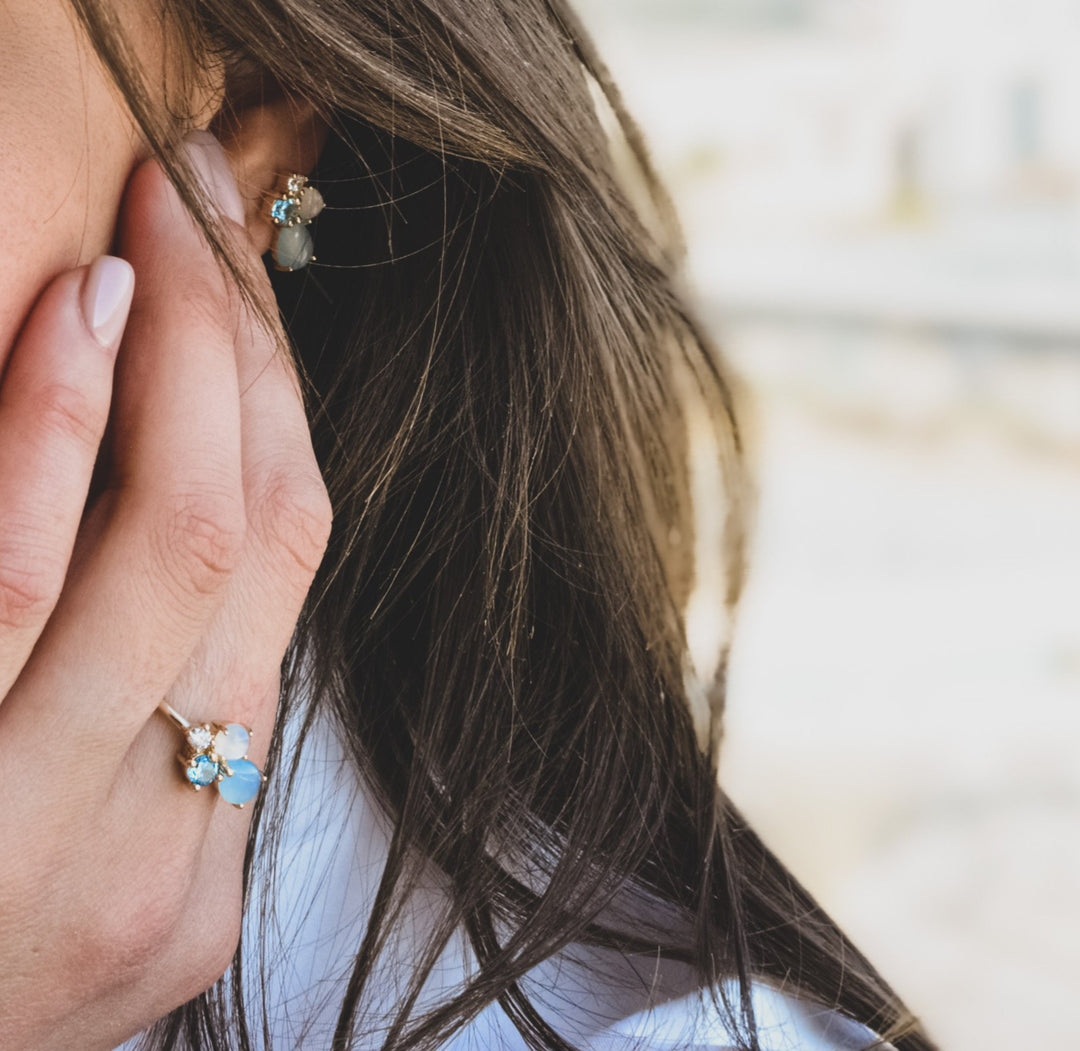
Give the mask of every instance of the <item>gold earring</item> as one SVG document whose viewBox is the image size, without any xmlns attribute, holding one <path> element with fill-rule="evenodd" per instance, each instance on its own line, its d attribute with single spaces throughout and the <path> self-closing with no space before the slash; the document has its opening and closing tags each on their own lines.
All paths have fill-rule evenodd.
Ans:
<svg viewBox="0 0 1080 1051">
<path fill-rule="evenodd" d="M 290 272 L 302 269 L 315 260 L 313 240 L 308 227 L 312 221 L 325 207 L 325 202 L 319 190 L 310 184 L 306 176 L 294 173 L 287 177 L 285 191 L 273 199 L 270 209 L 271 220 L 279 229 L 273 246 L 272 253 L 276 268 L 280 271 Z"/>
</svg>

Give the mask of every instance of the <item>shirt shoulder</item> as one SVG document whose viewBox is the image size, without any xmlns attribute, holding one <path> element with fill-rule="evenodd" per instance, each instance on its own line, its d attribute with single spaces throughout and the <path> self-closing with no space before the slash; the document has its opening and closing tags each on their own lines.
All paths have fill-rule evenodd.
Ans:
<svg viewBox="0 0 1080 1051">
<path fill-rule="evenodd" d="M 587 1051 L 732 1051 L 739 1045 L 725 1017 L 717 1008 L 711 997 L 695 994 L 651 1008 L 622 1020 L 599 1034 Z M 761 1051 L 868 1051 L 888 1051 L 890 1045 L 882 1043 L 872 1030 L 832 1010 L 808 1004 L 763 983 L 754 986 L 751 994 Z"/>
<path fill-rule="evenodd" d="M 275 1000 L 299 1009 L 301 1031 L 309 1033 L 335 1016 L 344 977 L 339 967 L 363 926 L 390 835 L 333 731 L 324 721 L 304 744 L 304 761 L 284 813 L 287 860 L 272 891 L 275 916 L 293 919 L 275 930 L 259 932 L 277 943 L 276 957 L 294 964 L 278 977 Z M 527 993 L 551 1026 L 584 1051 L 728 1051 L 739 1044 L 712 996 L 693 991 L 693 975 L 666 964 L 637 965 L 599 950 L 581 950 L 541 964 L 524 980 Z M 881 1044 L 873 1032 L 831 1010 L 810 1005 L 762 982 L 751 991 L 761 1051 L 858 1051 Z M 502 1051 L 525 1051 L 525 1042 L 497 1003 L 492 1005 L 448 1042 L 446 1051 L 498 1048 Z M 471 955 L 464 944 L 454 946 L 442 961 L 432 994 L 454 991 L 467 979 Z M 298 1034 L 279 1015 L 277 1029 L 290 1051 Z M 725 990 L 733 1002 L 737 998 L 733 984 Z"/>
</svg>

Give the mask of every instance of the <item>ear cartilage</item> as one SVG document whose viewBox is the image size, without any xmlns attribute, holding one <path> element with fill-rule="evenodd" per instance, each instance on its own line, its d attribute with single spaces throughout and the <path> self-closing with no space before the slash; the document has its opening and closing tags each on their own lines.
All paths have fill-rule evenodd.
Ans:
<svg viewBox="0 0 1080 1051">
<path fill-rule="evenodd" d="M 315 260 L 313 240 L 308 227 L 312 221 L 326 206 L 320 191 L 310 184 L 306 176 L 294 173 L 287 177 L 285 190 L 273 199 L 270 208 L 270 218 L 278 228 L 272 251 L 275 266 L 279 271 L 290 272 L 300 270 Z"/>
</svg>

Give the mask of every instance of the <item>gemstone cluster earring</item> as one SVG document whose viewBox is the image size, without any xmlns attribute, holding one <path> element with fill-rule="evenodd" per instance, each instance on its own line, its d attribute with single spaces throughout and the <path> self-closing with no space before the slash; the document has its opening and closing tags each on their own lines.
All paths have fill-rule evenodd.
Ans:
<svg viewBox="0 0 1080 1051">
<path fill-rule="evenodd" d="M 270 215 L 273 222 L 278 228 L 272 252 L 276 268 L 280 271 L 290 272 L 302 269 L 315 260 L 313 240 L 308 227 L 312 221 L 326 206 L 320 191 L 310 184 L 306 176 L 299 174 L 290 174 L 287 178 L 285 191 L 277 196 L 271 204 Z"/>
</svg>

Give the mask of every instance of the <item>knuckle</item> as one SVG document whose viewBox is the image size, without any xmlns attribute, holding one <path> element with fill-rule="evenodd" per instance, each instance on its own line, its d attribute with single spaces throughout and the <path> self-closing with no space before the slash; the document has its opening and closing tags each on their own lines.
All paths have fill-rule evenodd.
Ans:
<svg viewBox="0 0 1080 1051">
<path fill-rule="evenodd" d="M 141 896 L 126 904 L 121 914 L 99 940 L 103 952 L 115 958 L 109 961 L 112 970 L 124 968 L 139 971 L 154 963 L 169 943 L 180 919 L 181 910 L 165 894 Z"/>
<path fill-rule="evenodd" d="M 78 957 L 86 963 L 92 963 L 91 971 L 112 976 L 114 981 L 123 982 L 134 980 L 166 954 L 183 919 L 190 879 L 185 873 L 160 871 L 153 878 L 134 881 L 108 902 L 100 900 L 78 937 Z"/>
<path fill-rule="evenodd" d="M 244 544 L 244 513 L 239 498 L 228 493 L 207 490 L 175 497 L 158 534 L 161 561 L 178 577 L 181 585 L 200 594 L 214 594 L 223 587 L 238 566 Z"/>
<path fill-rule="evenodd" d="M 13 630 L 46 620 L 54 608 L 62 586 L 62 572 L 58 572 L 45 557 L 38 557 L 27 547 L 9 543 L 0 545 L 0 628 Z"/>
<path fill-rule="evenodd" d="M 74 441 L 92 448 L 97 448 L 105 422 L 106 407 L 95 402 L 87 392 L 69 384 L 54 382 L 42 388 L 35 399 L 34 410 L 37 426 L 47 434 Z"/>
<path fill-rule="evenodd" d="M 231 347 L 235 336 L 234 330 L 236 306 L 224 283 L 203 277 L 183 282 L 177 290 L 177 308 L 184 320 L 185 330 L 195 338 L 212 339 Z M 216 268 L 211 268 L 212 273 L 217 273 Z"/>
<path fill-rule="evenodd" d="M 283 553 L 287 556 L 290 564 L 309 579 L 314 576 L 325 552 L 332 524 L 332 510 L 325 485 L 315 471 L 309 470 L 277 471 L 267 479 L 256 504 L 259 533 L 267 548 L 276 555 Z"/>
<path fill-rule="evenodd" d="M 180 274 L 157 275 L 147 284 L 157 288 L 154 296 L 137 297 L 131 309 L 128 326 L 157 331 L 165 327 L 178 334 L 177 338 L 185 345 L 215 349 L 223 355 L 231 354 L 234 342 L 237 311 L 231 295 L 223 282 L 214 280 L 212 274 L 187 268 Z M 216 271 L 216 267 L 211 265 L 208 271 Z"/>
</svg>

